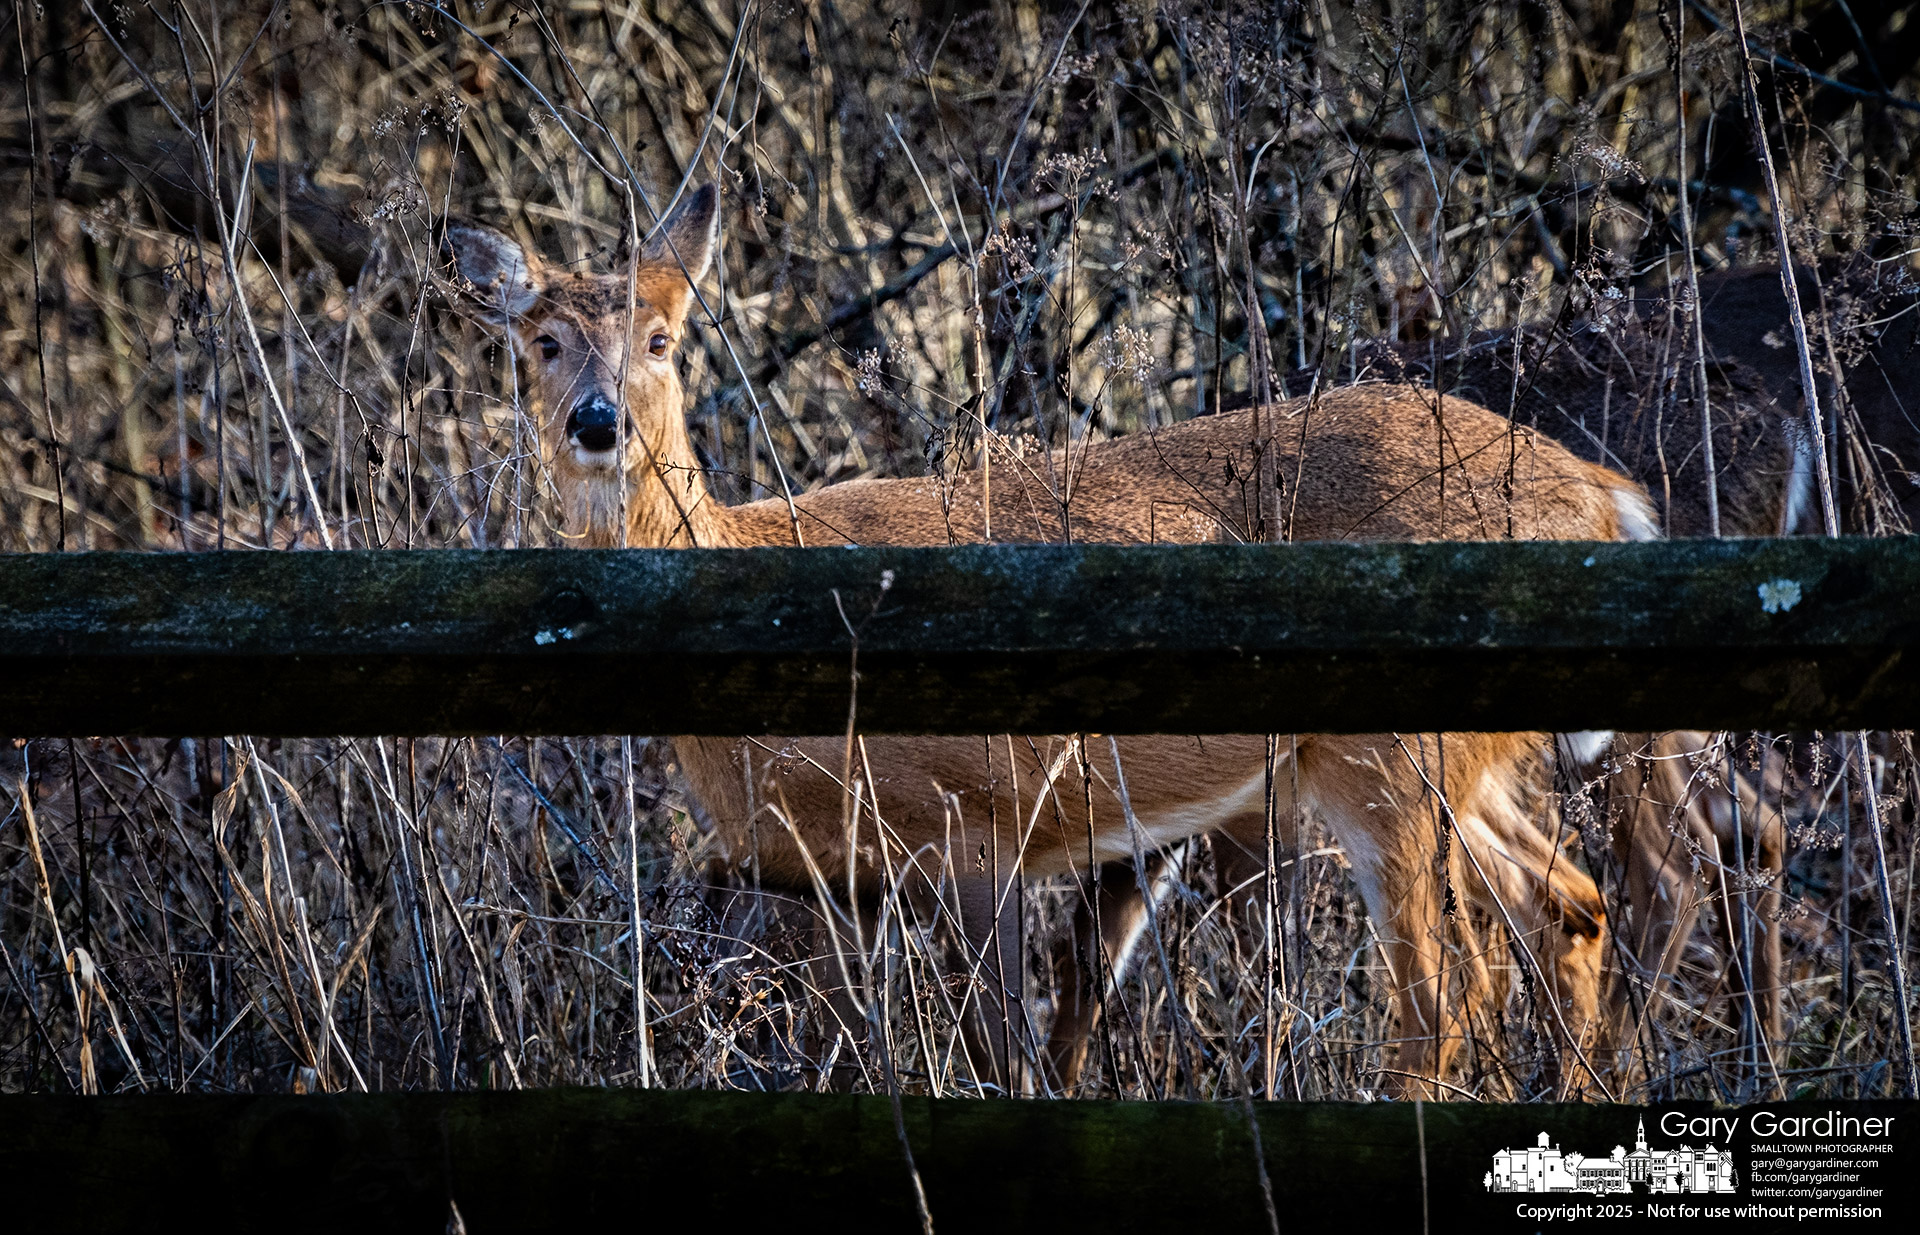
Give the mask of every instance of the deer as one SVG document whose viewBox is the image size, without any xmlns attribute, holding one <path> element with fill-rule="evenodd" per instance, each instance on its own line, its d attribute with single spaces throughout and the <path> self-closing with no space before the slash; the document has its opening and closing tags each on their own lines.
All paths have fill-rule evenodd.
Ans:
<svg viewBox="0 0 1920 1235">
<path fill-rule="evenodd" d="M 712 497 L 687 432 L 685 395 L 675 363 L 696 293 L 717 252 L 718 197 L 710 184 L 684 197 L 636 253 L 630 272 L 603 275 L 553 269 L 511 237 L 477 222 L 450 221 L 444 236 L 458 287 L 512 336 L 571 543 L 586 548 L 922 545 L 1079 541 L 1204 543 L 1261 537 L 1247 481 L 1263 465 L 1292 479 L 1289 535 L 1298 540 L 1645 539 L 1656 534 L 1652 506 L 1636 483 L 1480 406 L 1398 385 L 1359 386 L 1024 456 L 1010 452 L 952 476 L 862 480 L 731 506 Z M 959 870 L 953 890 L 962 929 L 987 973 L 982 1009 L 1009 995 L 1008 888 L 1015 877 L 1089 876 L 1099 865 L 1215 830 L 1246 838 L 1265 832 L 1269 792 L 1281 812 L 1310 811 L 1326 821 L 1344 847 L 1390 972 L 1402 1037 L 1389 1091 L 1437 1098 L 1463 1033 L 1448 1000 L 1484 983 L 1484 958 L 1448 954 L 1448 893 L 1508 922 L 1534 962 L 1570 1075 L 1596 1020 L 1606 914 L 1596 885 L 1537 828 L 1524 805 L 1548 746 L 1543 734 L 1299 735 L 1272 753 L 1263 735 L 1082 737 L 796 736 L 678 737 L 673 742 L 687 786 L 734 855 L 753 849 L 760 880 L 796 891 L 875 895 L 897 862 Z M 970 872 L 940 855 L 992 853 L 995 870 Z"/>
</svg>

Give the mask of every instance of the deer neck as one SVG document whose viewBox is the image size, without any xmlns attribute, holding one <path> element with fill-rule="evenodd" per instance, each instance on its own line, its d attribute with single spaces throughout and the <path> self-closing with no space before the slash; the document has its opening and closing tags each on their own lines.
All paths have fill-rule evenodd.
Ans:
<svg viewBox="0 0 1920 1235">
<path fill-rule="evenodd" d="M 637 447 L 638 458 L 628 473 L 627 543 L 628 547 L 691 548 L 729 547 L 729 511 L 714 498 L 694 452 L 682 418 L 676 415 L 656 442 L 650 434 Z"/>
</svg>

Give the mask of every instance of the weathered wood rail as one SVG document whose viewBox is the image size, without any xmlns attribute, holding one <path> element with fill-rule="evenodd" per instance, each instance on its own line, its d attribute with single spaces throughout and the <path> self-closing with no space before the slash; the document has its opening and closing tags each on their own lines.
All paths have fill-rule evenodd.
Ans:
<svg viewBox="0 0 1920 1235">
<path fill-rule="evenodd" d="M 859 726 L 870 731 L 1262 732 L 1623 727 L 1913 727 L 1920 719 L 1920 540 L 1607 543 L 463 553 L 269 553 L 0 556 L 0 727 L 17 734 L 808 733 L 845 727 L 857 629 Z M 468 1230 L 578 1230 L 661 1221 L 892 1231 L 917 1225 L 890 1102 L 882 1097 L 560 1090 L 523 1093 L 219 1097 L 0 1097 L 0 1190 L 21 1230 L 145 1231 L 176 1215 L 202 1227 L 373 1232 L 447 1229 L 455 1205 Z M 1282 1230 L 1535 1230 L 1525 1206 L 1569 1199 L 1488 1194 L 1481 1183 L 1495 1149 L 1528 1147 L 1543 1130 L 1568 1149 L 1602 1155 L 1630 1139 L 1638 1108 L 1380 1104 L 1259 1107 L 1260 1156 L 1241 1106 L 904 1100 L 905 1126 L 939 1231 L 1268 1229 L 1255 1163 L 1262 1155 Z M 1848 1112 L 1899 1114 L 1903 1149 L 1920 1103 L 1869 1103 Z M 1740 1219 L 1742 1231 L 1803 1229 L 1792 1216 Z M 1887 1215 L 1910 1212 L 1900 1191 L 1883 1201 Z"/>
<path fill-rule="evenodd" d="M 919 1228 L 890 1104 L 886 1097 L 571 1089 L 506 1093 L 229 1097 L 9 1097 L 0 1101 L 0 1187 L 19 1231 L 150 1232 L 171 1214 L 202 1230 L 417 1232 L 446 1230 L 455 1204 L 468 1231 L 729 1230 L 751 1225 L 791 1231 L 911 1231 Z M 1798 1102 L 1735 1110 L 1685 1102 L 1657 1107 L 1443 1104 L 1258 1104 L 1260 1144 L 1282 1231 L 1537 1231 L 1542 1223 L 1517 1219 L 1516 1207 L 1598 1202 L 1744 1204 L 1753 1111 L 1819 1116 L 1833 1104 Z M 968 1101 L 903 1098 L 904 1124 L 940 1235 L 979 1231 L 1240 1232 L 1269 1230 L 1246 1108 L 1238 1104 Z M 1712 1113 L 1735 1131 L 1717 1145 L 1735 1151 L 1741 1197 L 1490 1194 L 1482 1184 L 1497 1149 L 1532 1147 L 1543 1130 L 1562 1150 L 1600 1156 L 1633 1143 L 1639 1119 L 1661 1149 L 1684 1138 L 1661 1132 L 1661 1116 Z M 1853 1116 L 1895 1116 L 1875 1179 L 1888 1223 L 1846 1224 L 1843 1229 L 1893 1229 L 1911 1209 L 1899 1173 L 1914 1143 L 1915 1102 L 1847 1103 Z M 1809 1229 L 1791 1217 L 1727 1223 L 1742 1232 Z M 1641 1216 L 1632 1229 L 1666 1225 Z"/>
<path fill-rule="evenodd" d="M 1920 725 L 1920 538 L 1882 540 L 1695 541 L 1654 544 L 1509 543 L 594 552 L 574 551 L 19 555 L 0 560 L 0 725 L 30 735 L 836 732 L 847 725 L 853 626 L 859 633 L 858 724 L 867 732 L 1241 732 L 1698 727 L 1871 728 Z"/>
</svg>

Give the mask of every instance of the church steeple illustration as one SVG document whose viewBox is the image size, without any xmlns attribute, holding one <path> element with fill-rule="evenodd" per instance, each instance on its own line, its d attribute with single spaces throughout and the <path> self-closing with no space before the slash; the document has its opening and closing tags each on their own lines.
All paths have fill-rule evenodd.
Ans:
<svg viewBox="0 0 1920 1235">
<path fill-rule="evenodd" d="M 1589 1192 L 1595 1194 L 1624 1194 L 1643 1187 L 1650 1194 L 1703 1193 L 1729 1194 L 1737 1189 L 1733 1152 L 1710 1145 L 1700 1151 L 1683 1144 L 1676 1149 L 1650 1150 L 1644 1116 L 1638 1120 L 1633 1152 L 1618 1146 L 1606 1157 L 1594 1157 L 1579 1151 L 1564 1151 L 1544 1129 L 1533 1146 L 1523 1149 L 1502 1149 L 1493 1154 L 1493 1169 L 1483 1184 L 1495 1193 Z"/>
</svg>

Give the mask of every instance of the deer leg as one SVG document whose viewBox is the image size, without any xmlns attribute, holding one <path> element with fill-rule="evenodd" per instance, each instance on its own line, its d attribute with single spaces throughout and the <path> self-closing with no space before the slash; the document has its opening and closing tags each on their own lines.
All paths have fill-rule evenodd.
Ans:
<svg viewBox="0 0 1920 1235">
<path fill-rule="evenodd" d="M 1383 1086 L 1388 1093 L 1405 1098 L 1438 1099 L 1447 1096 L 1439 1082 L 1445 1078 L 1459 1043 L 1459 1027 L 1451 1022 L 1447 1007 L 1450 982 L 1442 933 L 1444 927 L 1443 894 L 1436 872 L 1429 869 L 1410 878 L 1367 855 L 1353 865 L 1395 987 L 1399 1024 L 1399 1042 L 1395 1068 L 1387 1074 Z M 1355 847 L 1348 845 L 1349 859 L 1354 858 Z"/>
<path fill-rule="evenodd" d="M 1098 905 L 1098 932 L 1095 928 L 1095 913 L 1086 897 L 1076 907 L 1070 935 L 1056 944 L 1053 955 L 1057 989 L 1054 1020 L 1046 1044 L 1047 1063 L 1064 1092 L 1077 1087 L 1099 1023 L 1105 996 L 1112 993 L 1127 973 L 1152 916 L 1173 886 L 1175 859 L 1158 850 L 1145 857 L 1144 880 L 1130 861 L 1103 864 L 1093 902 Z M 1148 895 L 1140 890 L 1145 881 Z"/>
<path fill-rule="evenodd" d="M 1717 789 L 1708 805 L 1711 824 L 1701 830 L 1710 832 L 1729 878 L 1746 884 L 1749 867 L 1758 869 L 1765 883 L 1746 892 L 1745 921 L 1737 903 L 1725 906 L 1726 935 L 1736 955 L 1735 973 L 1741 997 L 1750 996 L 1757 1027 L 1770 1044 L 1784 1039 L 1781 983 L 1783 968 L 1780 929 L 1781 882 L 1784 868 L 1785 822 L 1778 805 L 1780 773 L 1776 760 L 1770 755 L 1757 789 L 1746 777 L 1735 775 L 1734 784 L 1740 808 L 1737 828 L 1732 809 L 1733 795 Z M 1751 930 L 1751 975 L 1749 969 L 1745 934 Z M 1773 802 L 1767 802 L 1764 790 L 1773 788 Z"/>
<path fill-rule="evenodd" d="M 1454 813 L 1461 843 L 1471 851 L 1464 872 L 1468 896 L 1492 921 L 1509 925 L 1526 954 L 1521 963 L 1532 969 L 1541 999 L 1548 1004 L 1544 1017 L 1549 1034 L 1559 1045 L 1561 1082 L 1577 1093 L 1592 1083 L 1590 1051 L 1599 1032 L 1599 1000 L 1603 952 L 1604 903 L 1594 882 L 1506 795 L 1480 794 L 1461 802 Z"/>
<path fill-rule="evenodd" d="M 1382 1081 L 1384 1090 L 1399 1097 L 1434 1099 L 1444 1095 L 1440 1086 L 1458 1043 L 1457 1028 L 1445 1018 L 1450 974 L 1445 967 L 1443 870 L 1438 869 L 1437 837 L 1428 820 L 1417 820 L 1381 804 L 1395 800 L 1388 787 L 1373 782 L 1361 760 L 1323 771 L 1303 758 L 1300 779 L 1342 846 L 1372 922 L 1391 978 L 1399 1019 L 1397 1059 Z"/>
<path fill-rule="evenodd" d="M 1445 928 L 1465 929 L 1445 898 L 1457 887 L 1493 922 L 1511 928 L 1547 1003 L 1545 1020 L 1560 1049 L 1563 1076 L 1589 1080 L 1585 1055 L 1597 1018 L 1604 907 L 1595 885 L 1537 826 L 1520 803 L 1527 784 L 1539 771 L 1537 749 L 1527 737 L 1475 739 L 1465 735 L 1422 735 L 1417 739 L 1394 738 L 1392 748 L 1375 747 L 1363 758 L 1345 756 L 1346 770 L 1329 774 L 1322 764 L 1315 777 L 1315 797 L 1331 817 L 1359 875 L 1371 864 L 1377 873 L 1361 882 L 1377 922 L 1397 922 L 1396 935 L 1415 947 L 1410 963 L 1428 965 L 1426 948 L 1443 949 Z M 1464 1013 L 1442 1025 L 1438 1011 L 1428 1014 L 1435 1069 L 1443 1069 L 1489 990 L 1483 957 L 1469 947 L 1462 964 L 1435 970 L 1449 996 L 1461 999 Z M 1334 812 L 1324 785 L 1330 781 L 1360 795 L 1344 811 Z M 1424 973 L 1412 973 L 1402 982 L 1409 1000 L 1419 1000 Z M 1363 768 L 1373 771 L 1380 784 L 1352 780 Z M 1356 848 L 1355 833 L 1368 843 L 1370 855 Z M 1378 809 L 1356 814 L 1352 807 L 1369 803 Z M 1435 1008 L 1444 1008 L 1436 982 Z"/>
</svg>

